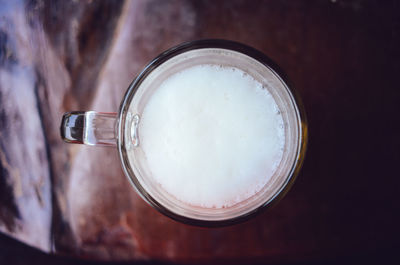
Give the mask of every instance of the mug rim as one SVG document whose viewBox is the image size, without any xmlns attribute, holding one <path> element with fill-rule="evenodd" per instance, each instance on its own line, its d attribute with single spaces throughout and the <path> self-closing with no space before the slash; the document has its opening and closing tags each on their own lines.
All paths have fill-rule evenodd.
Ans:
<svg viewBox="0 0 400 265">
<path fill-rule="evenodd" d="M 117 137 L 117 143 L 120 159 L 124 173 L 135 190 L 145 202 L 163 214 L 175 220 L 186 224 L 207 227 L 217 227 L 231 225 L 245 221 L 264 210 L 276 204 L 289 190 L 293 184 L 303 164 L 307 145 L 308 134 L 307 127 L 307 121 L 303 104 L 299 95 L 293 88 L 286 75 L 271 59 L 261 52 L 251 47 L 241 43 L 233 41 L 220 39 L 205 39 L 186 42 L 168 49 L 160 54 L 147 64 L 144 68 L 129 86 L 124 96 L 119 109 L 117 123 L 118 132 Z M 294 104 L 297 108 L 299 132 L 296 158 L 289 173 L 284 182 L 277 192 L 270 198 L 258 207 L 242 215 L 232 218 L 224 220 L 202 220 L 180 215 L 171 211 L 162 205 L 147 192 L 136 177 L 129 163 L 126 148 L 124 143 L 125 139 L 123 130 L 126 120 L 129 106 L 137 90 L 148 75 L 159 66 L 168 60 L 182 53 L 194 50 L 216 48 L 226 49 L 242 53 L 256 60 L 267 68 L 283 83 L 285 87 L 292 96 L 294 100 Z"/>
</svg>

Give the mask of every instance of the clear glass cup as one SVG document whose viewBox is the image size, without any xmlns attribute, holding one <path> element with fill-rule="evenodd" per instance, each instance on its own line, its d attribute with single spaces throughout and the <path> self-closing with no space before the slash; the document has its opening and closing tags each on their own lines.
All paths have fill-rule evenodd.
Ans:
<svg viewBox="0 0 400 265">
<path fill-rule="evenodd" d="M 235 42 L 224 40 L 200 40 L 182 44 L 165 51 L 149 63 L 128 88 L 120 106 L 119 113 L 104 113 L 91 111 L 83 112 L 69 112 L 64 114 L 61 125 L 61 136 L 65 142 L 101 146 L 117 146 L 120 158 L 125 174 L 138 194 L 149 204 L 160 212 L 178 221 L 188 224 L 203 226 L 218 226 L 227 225 L 243 221 L 276 202 L 288 191 L 300 169 L 304 158 L 307 140 L 307 125 L 304 110 L 299 97 L 288 85 L 287 78 L 269 58 L 260 52 L 248 46 Z M 166 78 L 186 68 L 200 64 L 213 64 L 238 68 L 251 75 L 268 89 L 280 109 L 284 122 L 284 129 L 286 138 L 283 157 L 277 170 L 261 191 L 246 200 L 226 208 L 204 208 L 183 203 L 163 190 L 154 180 L 151 176 L 151 169 L 147 166 L 145 156 L 140 145 L 140 117 L 146 104 L 153 92 Z"/>
</svg>

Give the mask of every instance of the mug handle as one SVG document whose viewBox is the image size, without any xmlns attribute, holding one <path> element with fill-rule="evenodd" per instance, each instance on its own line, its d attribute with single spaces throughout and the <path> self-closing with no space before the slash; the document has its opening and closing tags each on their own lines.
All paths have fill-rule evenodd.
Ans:
<svg viewBox="0 0 400 265">
<path fill-rule="evenodd" d="M 62 138 L 65 142 L 69 143 L 82 144 L 94 146 L 117 146 L 117 113 L 109 113 L 90 111 L 77 111 L 75 112 L 66 112 L 63 116 L 60 129 Z"/>
</svg>

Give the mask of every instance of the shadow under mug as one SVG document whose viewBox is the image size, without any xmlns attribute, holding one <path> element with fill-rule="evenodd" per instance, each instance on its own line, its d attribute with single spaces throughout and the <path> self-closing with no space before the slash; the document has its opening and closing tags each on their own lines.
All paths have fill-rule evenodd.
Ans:
<svg viewBox="0 0 400 265">
<path fill-rule="evenodd" d="M 118 147 L 120 158 L 124 172 L 139 195 L 149 204 L 160 212 L 176 220 L 187 224 L 203 226 L 220 226 L 234 224 L 245 220 L 276 202 L 288 191 L 300 169 L 304 158 L 307 140 L 307 126 L 304 110 L 299 97 L 289 86 L 284 74 L 279 69 L 269 58 L 260 52 L 250 47 L 236 42 L 224 40 L 200 40 L 185 43 L 167 50 L 151 61 L 130 85 L 123 99 L 118 113 L 104 113 L 91 111 L 83 112 L 69 112 L 64 114 L 61 125 L 61 135 L 64 141 L 71 143 L 76 143 L 89 145 Z M 284 123 L 285 145 L 282 159 L 275 173 L 260 191 L 246 200 L 225 208 L 205 208 L 186 204 L 163 190 L 154 180 L 151 176 L 151 169 L 146 166 L 146 157 L 140 145 L 140 116 L 153 91 L 158 88 L 163 81 L 170 76 L 189 67 L 204 64 L 211 64 L 238 68 L 249 74 L 262 84 L 272 95 L 281 112 Z"/>
</svg>

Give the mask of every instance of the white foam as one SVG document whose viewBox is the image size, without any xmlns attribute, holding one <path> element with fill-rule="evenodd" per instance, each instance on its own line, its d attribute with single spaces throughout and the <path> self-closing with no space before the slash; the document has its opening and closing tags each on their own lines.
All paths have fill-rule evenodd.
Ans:
<svg viewBox="0 0 400 265">
<path fill-rule="evenodd" d="M 142 114 L 139 131 L 142 147 L 147 159 L 153 177 L 167 192 L 183 202 L 193 205 L 210 208 L 228 207 L 250 197 L 261 190 L 274 173 L 282 157 L 285 139 L 282 116 L 271 94 L 256 80 L 239 69 L 208 65 L 201 65 L 191 67 L 173 75 L 163 82 L 151 97 Z"/>
</svg>

